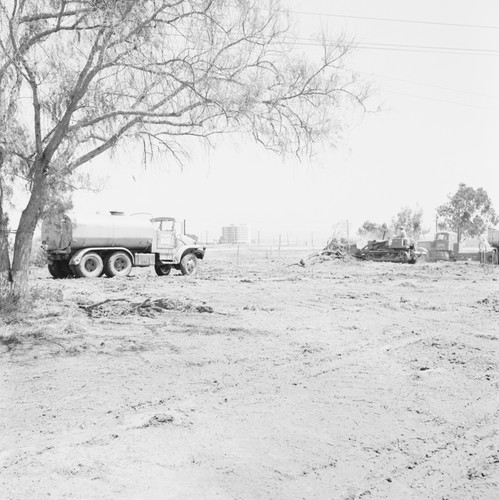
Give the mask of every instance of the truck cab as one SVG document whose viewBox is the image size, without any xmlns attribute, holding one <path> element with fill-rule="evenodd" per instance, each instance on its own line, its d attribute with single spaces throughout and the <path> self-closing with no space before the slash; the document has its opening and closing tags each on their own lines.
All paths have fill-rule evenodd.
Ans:
<svg viewBox="0 0 499 500">
<path fill-rule="evenodd" d="M 426 241 L 418 241 L 417 247 L 427 249 L 429 258 L 431 261 L 446 260 L 444 261 L 455 260 L 455 256 L 456 246 L 458 242 L 458 236 L 456 232 L 448 231 L 441 231 L 436 233 L 434 240 Z"/>
<path fill-rule="evenodd" d="M 152 253 L 158 253 L 161 261 L 172 261 L 174 256 L 174 251 L 177 245 L 177 240 L 175 228 L 176 219 L 169 217 L 159 217 L 151 219 L 151 222 L 156 231 L 155 231 L 152 243 Z"/>
</svg>

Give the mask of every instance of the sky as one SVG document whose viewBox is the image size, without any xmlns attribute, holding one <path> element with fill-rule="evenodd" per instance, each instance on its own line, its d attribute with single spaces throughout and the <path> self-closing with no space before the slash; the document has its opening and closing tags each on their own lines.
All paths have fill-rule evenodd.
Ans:
<svg viewBox="0 0 499 500">
<path fill-rule="evenodd" d="M 299 162 L 295 159 L 283 159 L 246 140 L 227 138 L 218 142 L 216 148 L 194 147 L 182 168 L 169 161 L 145 167 L 141 164 L 141 152 L 131 147 L 114 155 L 96 160 L 87 169 L 103 188 L 99 193 L 79 192 L 74 195 L 75 209 L 83 211 L 119 210 L 129 213 L 144 212 L 186 220 L 188 231 L 208 240 L 218 239 L 224 225 L 247 223 L 255 236 L 260 231 L 262 239 L 277 239 L 280 233 L 286 241 L 297 242 L 315 237 L 317 241 L 339 231 L 352 237 L 365 220 L 388 223 L 402 207 L 423 208 L 426 228 L 434 229 L 436 208 L 447 201 L 447 196 L 455 192 L 460 182 L 485 189 L 499 213 L 499 93 L 499 5 L 498 1 L 424 0 L 413 2 L 397 0 L 287 0 L 282 3 L 288 5 L 298 36 L 307 37 L 323 29 L 333 35 L 343 33 L 358 45 L 349 59 L 349 67 L 371 82 L 375 92 L 368 105 L 374 112 L 366 114 L 349 129 L 342 143 L 334 149 L 326 145 L 318 150 L 313 158 Z"/>
</svg>

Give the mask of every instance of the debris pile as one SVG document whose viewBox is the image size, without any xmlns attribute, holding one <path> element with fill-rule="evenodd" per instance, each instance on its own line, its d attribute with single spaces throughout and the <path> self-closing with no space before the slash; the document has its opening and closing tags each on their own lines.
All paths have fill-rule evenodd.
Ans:
<svg viewBox="0 0 499 500">
<path fill-rule="evenodd" d="M 91 318 L 112 317 L 137 314 L 143 316 L 154 317 L 156 313 L 162 313 L 166 311 L 179 311 L 184 312 L 189 311 L 203 313 L 214 313 L 213 308 L 204 304 L 194 305 L 189 302 L 182 302 L 178 300 L 161 298 L 155 299 L 148 298 L 139 302 L 133 302 L 125 298 L 120 298 L 116 299 L 107 299 L 101 302 L 89 305 L 79 305 Z"/>
<path fill-rule="evenodd" d="M 485 306 L 489 309 L 494 312 L 499 312 L 499 299 L 494 296 L 490 296 L 478 301 L 477 303 Z"/>
<path fill-rule="evenodd" d="M 161 414 L 155 414 L 152 416 L 144 423 L 139 427 L 143 428 L 152 427 L 174 422 L 174 418 L 172 415 L 160 413 Z"/>
<path fill-rule="evenodd" d="M 297 265 L 304 267 L 307 265 L 312 265 L 338 259 L 343 259 L 347 257 L 349 245 L 346 239 L 333 236 L 328 241 L 325 247 L 321 251 L 311 254 L 304 259 L 301 259 Z"/>
</svg>

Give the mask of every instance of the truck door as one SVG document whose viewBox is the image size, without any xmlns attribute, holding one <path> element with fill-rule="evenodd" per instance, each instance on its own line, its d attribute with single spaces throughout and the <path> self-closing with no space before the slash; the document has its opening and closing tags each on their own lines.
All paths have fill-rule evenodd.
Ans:
<svg viewBox="0 0 499 500">
<path fill-rule="evenodd" d="M 173 260 L 174 252 L 176 245 L 176 238 L 175 234 L 174 221 L 168 220 L 160 220 L 157 236 L 157 246 L 156 250 L 160 255 L 160 260 Z"/>
</svg>

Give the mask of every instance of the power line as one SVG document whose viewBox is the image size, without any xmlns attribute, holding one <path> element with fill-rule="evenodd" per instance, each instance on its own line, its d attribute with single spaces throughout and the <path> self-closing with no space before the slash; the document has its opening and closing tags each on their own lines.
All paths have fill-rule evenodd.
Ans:
<svg viewBox="0 0 499 500">
<path fill-rule="evenodd" d="M 404 48 L 403 46 L 394 44 L 387 44 L 383 46 L 376 46 L 368 45 L 364 43 L 361 43 L 355 46 L 357 49 L 372 50 L 379 50 L 412 53 L 410 52 L 420 53 L 443 54 L 474 56 L 499 56 L 499 51 L 485 52 L 470 52 L 465 49 L 461 50 L 442 47 L 441 50 L 421 48 Z"/>
<path fill-rule="evenodd" d="M 369 42 L 352 42 L 353 46 L 361 45 L 370 46 L 377 47 L 375 46 L 390 47 L 403 48 L 436 50 L 455 51 L 461 52 L 459 51 L 479 52 L 490 53 L 494 55 L 499 54 L 499 49 L 483 49 L 479 48 L 457 47 L 434 46 L 428 45 L 417 45 L 389 43 Z M 294 37 L 294 40 L 309 42 L 320 45 L 322 42 L 316 38 L 304 37 Z"/>
<path fill-rule="evenodd" d="M 368 73 L 357 71 L 359 73 L 370 76 L 401 82 L 407 83 L 415 85 L 424 86 L 444 90 L 471 95 L 482 97 L 490 99 L 499 99 L 499 95 L 495 96 L 491 95 L 478 93 L 470 91 L 462 90 L 431 84 L 420 82 L 399 78 L 383 75 L 372 73 Z"/>
<path fill-rule="evenodd" d="M 482 56 L 499 56 L 499 50 L 489 49 L 465 48 L 453 47 L 433 46 L 415 45 L 380 43 L 360 42 L 351 44 L 355 49 L 376 50 L 385 50 L 405 52 L 413 52 L 443 54 Z M 310 46 L 322 46 L 322 42 L 316 40 L 303 38 L 296 38 L 296 40 L 306 40 L 304 41 L 297 41 L 285 40 L 282 42 L 291 45 Z M 325 43 L 330 46 L 335 45 L 335 42 Z"/>
<path fill-rule="evenodd" d="M 396 44 L 383 43 L 365 42 L 360 42 L 360 44 L 368 46 L 381 46 L 407 48 L 415 49 L 413 48 L 421 49 L 454 51 L 479 52 L 495 54 L 499 54 L 499 50 L 493 49 L 487 49 L 455 47 L 430 46 L 422 45 Z"/>
<path fill-rule="evenodd" d="M 499 29 L 499 26 L 466 24 L 456 23 L 448 23 L 429 21 L 420 21 L 405 19 L 375 17 L 361 16 L 325 13 L 319 12 L 299 11 L 289 10 L 288 12 L 295 14 L 304 15 L 327 17 L 343 18 L 352 19 L 367 20 L 389 22 L 419 24 L 454 27 L 484 29 Z"/>
<path fill-rule="evenodd" d="M 385 92 L 393 94 L 421 99 L 438 102 L 441 102 L 449 104 L 457 105 L 474 108 L 479 109 L 484 109 L 488 111 L 499 111 L 499 109 L 492 107 L 482 106 L 454 101 L 442 99 L 428 97 L 405 93 L 395 91 L 385 90 Z"/>
</svg>

